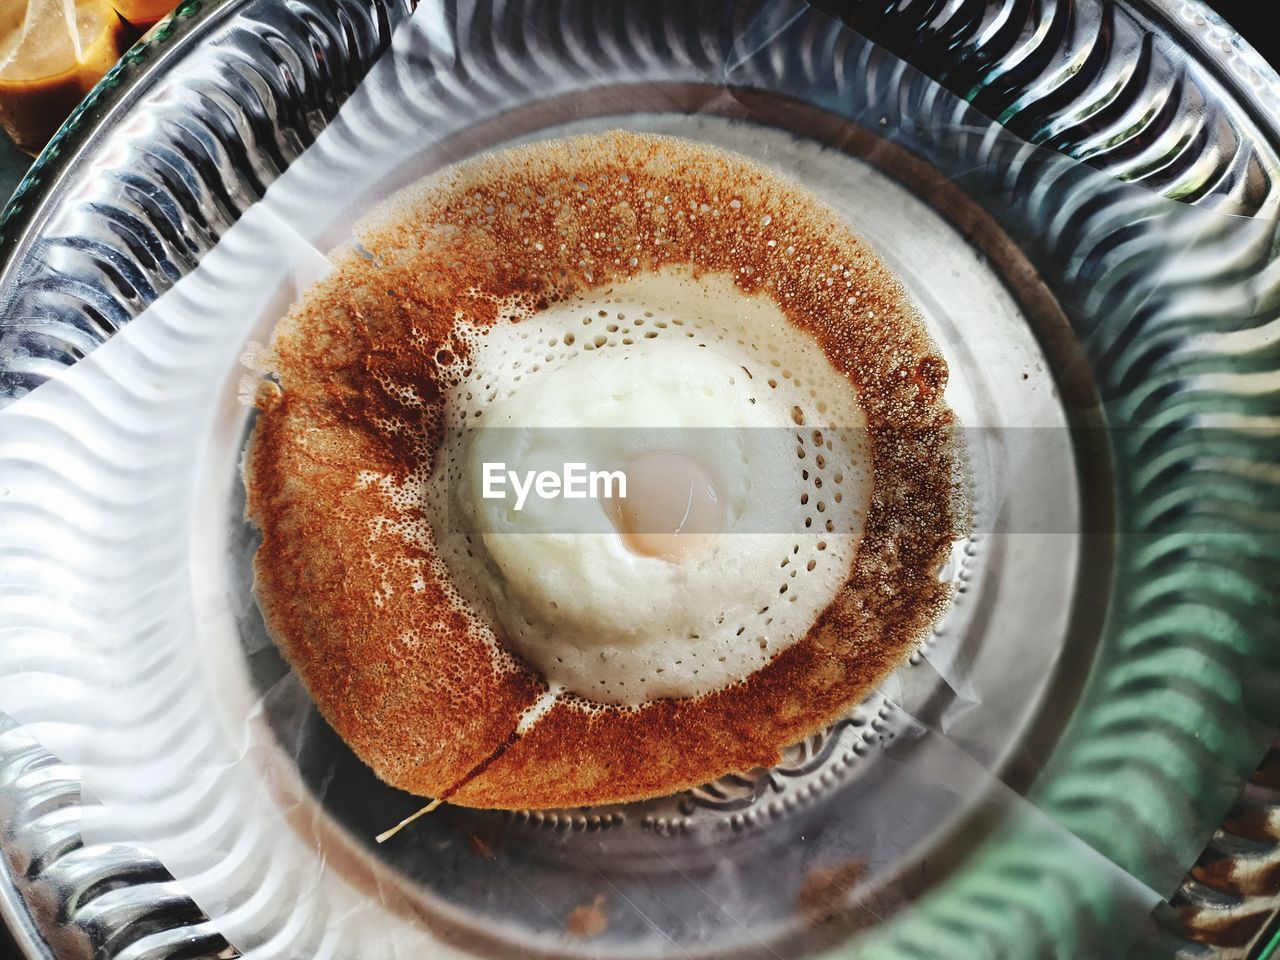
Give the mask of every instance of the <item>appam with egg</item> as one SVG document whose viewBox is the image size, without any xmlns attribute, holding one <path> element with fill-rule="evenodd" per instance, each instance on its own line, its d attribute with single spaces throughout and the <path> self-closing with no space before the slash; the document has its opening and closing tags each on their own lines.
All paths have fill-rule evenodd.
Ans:
<svg viewBox="0 0 1280 960">
<path fill-rule="evenodd" d="M 263 535 L 255 560 L 255 592 L 271 634 L 334 729 L 386 783 L 423 796 L 484 808 L 541 808 L 643 800 L 779 761 L 782 749 L 829 723 L 908 657 L 946 607 L 951 591 L 938 572 L 968 523 L 963 454 L 944 394 L 948 368 L 898 281 L 865 243 L 805 189 L 739 156 L 672 137 L 617 133 L 545 142 L 485 155 L 442 171 L 396 195 L 357 230 L 358 244 L 335 255 L 335 269 L 298 302 L 274 332 L 245 467 L 249 516 Z M 593 467 L 626 467 L 628 498 L 578 503 L 533 497 L 523 509 L 478 495 L 478 469 L 485 461 L 532 469 L 572 450 Z M 716 443 L 689 441 L 710 428 Z"/>
</svg>

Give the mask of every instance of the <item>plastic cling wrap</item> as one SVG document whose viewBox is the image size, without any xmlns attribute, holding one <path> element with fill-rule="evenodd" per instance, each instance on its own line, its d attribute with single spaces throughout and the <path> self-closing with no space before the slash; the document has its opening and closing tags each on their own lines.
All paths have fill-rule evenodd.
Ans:
<svg viewBox="0 0 1280 960">
<path fill-rule="evenodd" d="M 713 18 L 673 6 L 423 3 L 330 126 L 185 279 L 99 350 L 0 413 L 0 708 L 81 773 L 95 805 L 86 839 L 134 839 L 152 850 L 234 946 L 252 958 L 539 956 L 1124 957 L 1158 901 L 1170 895 L 1262 752 L 1264 724 L 1275 720 L 1276 653 L 1264 645 L 1271 614 L 1262 577 L 1279 551 L 1265 520 L 1276 499 L 1265 469 L 1268 323 L 1274 311 L 1274 223 L 1181 205 L 1018 139 L 855 31 L 803 4 L 732 5 Z M 801 183 L 850 222 L 902 280 L 952 367 L 948 394 L 971 452 L 976 522 L 945 572 L 958 586 L 953 606 L 914 657 L 861 706 L 789 752 L 779 769 L 746 771 L 682 795 L 620 807 L 499 813 L 444 806 L 380 846 L 372 838 L 422 804 L 380 783 L 326 726 L 269 639 L 251 592 L 255 532 L 244 520 L 239 464 L 252 421 L 240 358 L 358 236 L 354 225 L 387 195 L 453 162 L 513 143 L 611 129 L 667 133 L 737 151 Z"/>
</svg>

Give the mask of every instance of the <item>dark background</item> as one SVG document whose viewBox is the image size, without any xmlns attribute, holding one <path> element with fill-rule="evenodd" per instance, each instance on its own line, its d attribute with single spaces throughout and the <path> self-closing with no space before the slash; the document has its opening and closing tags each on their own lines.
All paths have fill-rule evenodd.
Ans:
<svg viewBox="0 0 1280 960">
<path fill-rule="evenodd" d="M 1266 58 L 1274 65 L 1280 66 L 1280 5 L 1274 0 L 1220 0 L 1209 3 Z M 0 133 L 0 197 L 7 197 L 29 161 L 22 155 Z M 20 954 L 5 930 L 0 925 L 0 958 L 19 958 Z"/>
<path fill-rule="evenodd" d="M 1273 65 L 1280 65 L 1280 6 L 1273 0 L 1210 0 L 1209 4 L 1234 27 Z"/>
</svg>

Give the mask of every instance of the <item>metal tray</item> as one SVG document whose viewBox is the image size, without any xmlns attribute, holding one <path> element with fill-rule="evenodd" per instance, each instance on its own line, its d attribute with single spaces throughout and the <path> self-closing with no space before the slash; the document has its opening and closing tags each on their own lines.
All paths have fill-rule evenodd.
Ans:
<svg viewBox="0 0 1280 960">
<path fill-rule="evenodd" d="M 1 226 L 7 255 L 0 272 L 0 392 L 17 397 L 106 338 L 183 275 L 321 129 L 385 45 L 408 3 L 230 1 L 187 4 L 94 93 L 25 181 Z M 1198 4 L 1011 3 L 880 10 L 865 4 L 830 5 L 861 32 L 930 74 L 1021 136 L 1183 202 L 1246 217 L 1273 217 L 1280 206 L 1276 75 Z M 61 956 L 184 956 L 225 953 L 229 947 L 145 850 L 125 845 L 83 846 L 78 835 L 80 797 L 76 778 L 13 726 L 0 734 L 0 798 L 10 814 L 4 910 L 34 956 L 51 949 Z M 1160 651 L 1135 639 L 1169 599 L 1170 591 L 1140 591 L 1135 585 L 1177 574 L 1175 553 L 1151 560 L 1107 548 L 1071 560 L 1109 594 L 1120 628 L 1070 608 L 1059 612 L 1084 647 L 1099 649 L 1091 686 L 1080 671 L 1059 671 L 1032 700 L 1017 735 L 995 746 L 1008 780 L 1052 803 L 1054 784 L 1062 794 L 1060 814 L 1087 831 L 1112 829 L 1137 811 L 1157 833 L 1178 823 L 1172 811 L 1216 802 L 1152 770 L 1139 805 L 1106 786 L 1107 764 L 1060 750 L 1048 786 L 1041 776 L 1062 731 L 1039 723 L 1044 697 L 1068 697 L 1086 706 L 1106 677 L 1161 670 Z M 745 829 L 790 817 L 827 788 L 893 720 L 881 705 L 870 704 L 829 735 L 801 746 L 786 768 L 632 811 L 568 812 L 517 818 L 505 828 L 553 838 L 622 826 L 672 835 Z M 601 32 L 633 30 L 665 41 L 632 51 L 658 68 L 698 59 L 700 45 L 724 34 L 713 6 L 658 4 L 620 23 L 601 24 L 576 4 L 541 5 L 554 11 L 548 27 L 523 36 L 533 59 L 570 60 L 586 75 Z M 1196 604 L 1239 612 L 1236 631 L 1207 643 L 1235 671 L 1266 667 L 1274 611 L 1226 581 L 1197 585 Z M 1024 305 L 1035 298 L 1034 286 L 1020 283 L 1019 254 L 1000 232 L 966 223 L 961 235 L 997 264 L 992 273 Z M 1196 935 L 1203 911 L 1221 910 L 1221 895 L 1192 879 L 1177 904 L 1190 928 L 1165 916 L 1166 936 Z M 905 168 L 896 174 L 906 191 L 928 197 L 954 224 L 962 199 L 944 200 Z M 776 125 L 821 141 L 822 121 L 773 110 Z M 1208 722 L 1221 744 L 1250 716 L 1233 707 Z M 991 896 L 1027 865 L 1006 861 L 980 895 Z M 1241 955 L 1250 941 L 1235 924 L 1223 939 L 1222 956 Z M 1184 679 L 1207 704 L 1224 699 L 1208 680 Z M 518 3 L 491 24 L 495 35 L 521 21 Z M 1271 395 L 1241 401 L 1262 416 L 1278 412 Z M 1171 720 L 1168 733 L 1190 753 L 1204 750 Z M 1105 371 L 1094 371 L 1092 390 L 1116 388 Z M 1136 682 L 1111 694 L 1140 700 L 1144 687 Z M 1192 617 L 1184 628 L 1191 644 L 1205 628 Z M 1104 723 L 1092 732 L 1099 739 L 1124 736 Z M 481 941 L 476 948 L 501 954 L 512 945 Z M 1263 539 L 1259 556 L 1274 559 L 1276 545 Z M 890 91 L 894 78 L 871 72 Z M 989 562 L 976 548 L 970 563 Z"/>
</svg>

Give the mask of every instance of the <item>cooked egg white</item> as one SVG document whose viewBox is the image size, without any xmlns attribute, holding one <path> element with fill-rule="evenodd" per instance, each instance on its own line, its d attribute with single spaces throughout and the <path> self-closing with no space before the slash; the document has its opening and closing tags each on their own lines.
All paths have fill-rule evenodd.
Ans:
<svg viewBox="0 0 1280 960">
<path fill-rule="evenodd" d="M 792 326 L 769 298 L 742 294 L 727 275 L 696 278 L 666 269 L 478 333 L 448 405 L 453 433 L 435 497 L 454 522 L 435 521 L 446 561 L 471 602 L 485 603 L 510 647 L 558 689 L 604 703 L 637 704 L 661 697 L 697 697 L 743 679 L 807 632 L 848 576 L 868 505 L 872 480 L 855 389 L 828 361 L 816 342 Z M 581 463 L 590 471 L 625 471 L 628 496 L 575 499 L 530 495 L 517 511 L 514 500 L 483 497 L 482 478 L 486 462 L 525 475 Z"/>
</svg>

